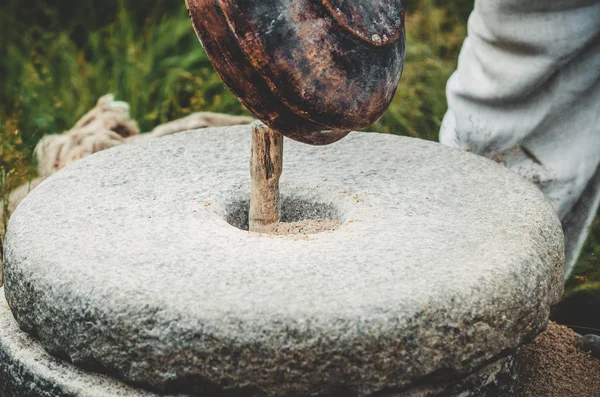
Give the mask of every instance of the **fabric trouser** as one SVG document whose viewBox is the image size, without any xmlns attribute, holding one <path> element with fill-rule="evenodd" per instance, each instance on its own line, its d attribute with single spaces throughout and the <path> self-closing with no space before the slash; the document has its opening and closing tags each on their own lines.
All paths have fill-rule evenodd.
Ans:
<svg viewBox="0 0 600 397">
<path fill-rule="evenodd" d="M 462 47 L 457 70 L 448 81 L 447 94 L 449 109 L 441 123 L 440 143 L 470 151 L 498 161 L 536 184 L 552 202 L 563 224 L 567 260 L 565 278 L 571 273 L 599 206 L 600 198 L 600 0 L 477 0 L 468 25 L 468 36 Z"/>
</svg>

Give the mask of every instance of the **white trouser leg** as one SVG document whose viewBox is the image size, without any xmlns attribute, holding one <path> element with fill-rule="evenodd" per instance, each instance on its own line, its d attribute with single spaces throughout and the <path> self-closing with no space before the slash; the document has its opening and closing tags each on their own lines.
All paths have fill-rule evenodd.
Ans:
<svg viewBox="0 0 600 397">
<path fill-rule="evenodd" d="M 440 140 L 442 144 L 465 149 L 501 162 L 538 185 L 554 205 L 564 225 L 567 249 L 566 278 L 571 271 L 587 232 L 587 228 L 598 208 L 598 188 L 589 185 L 600 184 L 600 178 L 594 178 L 600 162 L 600 0 L 476 0 L 475 8 L 469 20 L 469 34 L 461 51 L 458 68 L 448 81 L 447 94 L 449 108 L 441 127 Z M 584 190 L 590 197 L 580 201 Z M 576 219 L 567 219 L 574 214 Z"/>
</svg>

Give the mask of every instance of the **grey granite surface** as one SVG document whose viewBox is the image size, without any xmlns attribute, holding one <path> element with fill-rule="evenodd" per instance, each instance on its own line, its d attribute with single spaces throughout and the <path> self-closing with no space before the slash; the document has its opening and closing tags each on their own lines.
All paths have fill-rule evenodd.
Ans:
<svg viewBox="0 0 600 397">
<path fill-rule="evenodd" d="M 11 313 L 4 297 L 4 292 L 0 287 L 0 397 L 159 397 L 159 394 L 132 387 L 105 375 L 84 371 L 71 364 L 49 355 L 38 342 L 19 328 Z M 496 361 L 461 379 L 448 382 L 436 382 L 432 380 L 432 384 L 417 385 L 409 389 L 392 391 L 381 394 L 377 393 L 377 397 L 493 397 L 513 395 L 519 378 L 518 361 L 509 356 Z M 337 395 L 329 393 L 328 397 L 349 397 L 353 396 L 342 390 Z M 161 395 L 163 397 L 187 397 L 183 395 Z"/>
<path fill-rule="evenodd" d="M 254 235 L 231 225 L 244 226 L 249 187 L 250 130 L 247 126 L 192 131 L 140 144 L 117 147 L 83 159 L 47 179 L 26 198 L 11 218 L 6 242 L 5 273 L 6 296 L 20 327 L 35 336 L 48 351 L 83 368 L 106 372 L 159 391 L 206 395 L 309 396 L 324 395 L 365 396 L 378 392 L 404 390 L 428 381 L 444 382 L 464 376 L 502 357 L 533 337 L 546 325 L 550 306 L 561 296 L 564 255 L 561 226 L 552 208 L 540 191 L 517 175 L 484 158 L 420 140 L 388 135 L 355 133 L 328 147 L 313 147 L 286 140 L 281 190 L 284 197 L 284 219 L 330 217 L 344 222 L 338 230 L 299 238 Z"/>
<path fill-rule="evenodd" d="M 133 388 L 120 381 L 115 380 L 103 375 L 89 373 L 49 355 L 38 342 L 22 331 L 14 319 L 5 298 L 4 290 L 0 287 L 0 396 L 5 397 L 117 397 L 125 396 L 130 397 L 158 397 L 157 394 Z"/>
</svg>

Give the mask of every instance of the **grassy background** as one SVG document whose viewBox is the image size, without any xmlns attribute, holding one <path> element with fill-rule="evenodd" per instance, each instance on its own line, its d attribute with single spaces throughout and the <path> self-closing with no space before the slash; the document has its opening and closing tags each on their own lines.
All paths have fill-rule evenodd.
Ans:
<svg viewBox="0 0 600 397">
<path fill-rule="evenodd" d="M 67 130 L 104 94 L 111 92 L 131 105 L 132 117 L 138 121 L 143 131 L 148 131 L 158 124 L 200 110 L 241 114 L 247 112 L 219 79 L 193 33 L 183 1 L 161 0 L 45 0 L 3 0 L 0 9 L 0 198 L 35 175 L 33 148 L 42 135 Z M 435 140 L 446 107 L 445 84 L 456 65 L 457 56 L 466 33 L 466 22 L 473 5 L 473 0 L 422 0 L 410 4 L 408 11 L 406 68 L 397 94 L 389 109 L 373 130 Z M 600 218 L 598 218 L 573 276 L 568 283 L 564 300 L 553 315 L 563 323 L 600 329 L 600 274 L 597 257 L 600 253 Z"/>
</svg>

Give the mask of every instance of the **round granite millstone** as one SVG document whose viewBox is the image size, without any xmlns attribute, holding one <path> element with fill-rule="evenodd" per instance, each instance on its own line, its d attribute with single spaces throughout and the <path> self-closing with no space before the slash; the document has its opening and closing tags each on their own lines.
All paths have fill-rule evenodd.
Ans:
<svg viewBox="0 0 600 397">
<path fill-rule="evenodd" d="M 539 190 L 518 175 L 489 160 L 427 141 L 381 134 L 354 133 L 325 149 L 287 141 L 282 185 L 284 219 L 330 217 L 343 222 L 337 230 L 298 238 L 252 234 L 231 225 L 244 226 L 249 189 L 250 128 L 245 126 L 193 131 L 135 145 L 122 146 L 90 156 L 64 169 L 38 186 L 12 215 L 6 240 L 5 283 L 7 300 L 20 327 L 36 337 L 49 352 L 84 368 L 106 371 L 125 380 L 165 392 L 180 391 L 195 395 L 323 396 L 342 391 L 343 396 L 366 396 L 383 391 L 400 395 L 413 387 L 462 378 L 505 357 L 545 327 L 550 307 L 561 296 L 564 255 L 561 225 L 551 206 Z"/>
</svg>

